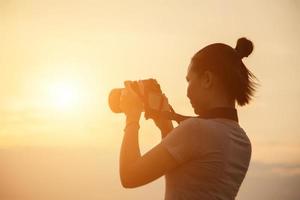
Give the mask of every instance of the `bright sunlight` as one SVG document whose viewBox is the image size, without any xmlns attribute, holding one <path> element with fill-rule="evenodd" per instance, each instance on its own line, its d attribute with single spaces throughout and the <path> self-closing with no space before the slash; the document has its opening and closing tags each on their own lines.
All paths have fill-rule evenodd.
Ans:
<svg viewBox="0 0 300 200">
<path fill-rule="evenodd" d="M 80 94 L 80 92 L 78 86 L 71 83 L 63 82 L 57 82 L 52 84 L 50 84 L 48 89 L 49 94 L 50 102 L 52 106 L 60 110 L 68 110 L 73 108 L 79 104 L 80 104 L 82 100 Z"/>
</svg>

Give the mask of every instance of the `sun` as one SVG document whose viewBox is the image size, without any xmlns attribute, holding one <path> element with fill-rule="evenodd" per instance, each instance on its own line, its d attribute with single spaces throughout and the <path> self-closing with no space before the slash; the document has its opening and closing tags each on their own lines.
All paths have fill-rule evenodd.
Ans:
<svg viewBox="0 0 300 200">
<path fill-rule="evenodd" d="M 81 98 L 80 94 L 80 90 L 76 84 L 68 82 L 62 82 L 64 81 L 60 82 L 52 83 L 48 88 L 49 99 L 52 106 L 60 110 L 67 110 L 72 109 L 80 104 Z"/>
<path fill-rule="evenodd" d="M 99 97 L 97 92 L 99 89 L 97 85 L 97 81 L 99 81 L 95 79 L 91 71 L 79 70 L 80 66 L 76 66 L 67 68 L 68 64 L 62 65 L 55 64 L 54 66 L 60 66 L 59 69 L 53 68 L 51 64 L 51 66 L 44 70 L 39 71 L 35 73 L 33 78 L 25 85 L 26 89 L 32 100 L 31 104 L 33 108 L 46 111 L 47 113 L 56 114 L 58 112 L 64 116 L 73 117 L 81 115 L 94 110 L 95 105 L 99 103 L 95 101 L 99 99 Z"/>
</svg>

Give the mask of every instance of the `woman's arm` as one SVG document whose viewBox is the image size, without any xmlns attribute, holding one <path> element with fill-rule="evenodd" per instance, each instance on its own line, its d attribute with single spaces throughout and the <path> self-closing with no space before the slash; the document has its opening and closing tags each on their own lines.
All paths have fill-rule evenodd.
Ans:
<svg viewBox="0 0 300 200">
<path fill-rule="evenodd" d="M 173 129 L 173 125 L 171 120 L 165 119 L 161 117 L 154 117 L 153 120 L 158 128 L 160 129 L 161 133 L 162 139 Z M 165 94 L 162 94 L 163 102 L 162 106 L 161 111 L 171 111 L 172 107 L 169 105 L 167 97 L 166 98 Z"/>
<path fill-rule="evenodd" d="M 138 135 L 139 125 L 138 121 L 127 118 L 127 124 L 124 130 L 124 136 L 121 148 L 120 159 L 120 176 L 123 187 L 128 188 L 132 188 L 136 187 L 141 186 L 155 180 L 163 175 L 168 171 L 176 167 L 178 164 L 174 158 L 170 154 L 163 146 L 159 144 L 142 156 L 140 152 L 138 140 Z"/>
<path fill-rule="evenodd" d="M 160 129 L 161 133 L 162 140 L 165 136 L 167 136 L 168 133 L 172 131 L 173 127 L 172 121 L 170 120 L 163 120 L 159 121 L 155 121 L 156 126 Z"/>
<path fill-rule="evenodd" d="M 139 121 L 143 107 L 142 103 L 138 99 L 130 89 L 127 82 L 125 84 L 126 88 L 121 96 L 120 102 L 120 106 L 126 115 L 126 126 L 124 130 L 124 135 L 120 153 L 120 160 L 119 167 L 121 182 L 124 187 L 129 188 L 137 187 L 143 185 L 152 181 L 158 178 L 163 175 L 169 170 L 177 166 L 178 165 L 176 161 L 163 146 L 159 144 L 149 151 L 145 155 L 141 156 L 138 140 Z M 161 130 L 163 138 L 173 127 L 172 123 L 167 121 L 163 125 Z"/>
</svg>

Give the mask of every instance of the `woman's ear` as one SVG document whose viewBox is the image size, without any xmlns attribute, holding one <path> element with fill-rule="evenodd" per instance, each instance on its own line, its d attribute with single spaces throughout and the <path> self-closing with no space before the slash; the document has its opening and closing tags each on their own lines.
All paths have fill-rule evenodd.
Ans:
<svg viewBox="0 0 300 200">
<path fill-rule="evenodd" d="M 202 74 L 201 79 L 201 83 L 204 88 L 208 88 L 212 87 L 213 83 L 213 81 L 214 77 L 212 72 L 208 70 L 207 70 Z"/>
</svg>

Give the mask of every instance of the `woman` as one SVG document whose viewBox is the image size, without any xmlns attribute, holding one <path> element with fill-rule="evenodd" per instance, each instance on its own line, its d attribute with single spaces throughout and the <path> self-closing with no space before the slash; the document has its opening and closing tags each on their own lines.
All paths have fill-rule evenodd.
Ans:
<svg viewBox="0 0 300 200">
<path fill-rule="evenodd" d="M 239 126 L 237 112 L 235 108 L 235 104 L 243 106 L 249 103 L 254 92 L 256 83 L 254 81 L 255 76 L 247 69 L 242 60 L 253 51 L 253 43 L 245 38 L 240 38 L 237 42 L 235 49 L 225 44 L 215 43 L 207 46 L 195 54 L 191 60 L 186 78 L 188 82 L 187 95 L 196 113 L 200 117 L 185 119 L 174 130 L 171 121 L 162 119 L 154 121 L 160 129 L 163 137 L 161 142 L 143 156 L 140 153 L 138 141 L 139 121 L 143 108 L 142 104 L 127 85 L 121 97 L 121 107 L 126 115 L 126 127 L 120 154 L 120 176 L 122 185 L 126 188 L 132 188 L 144 185 L 165 175 L 166 183 L 165 200 L 190 199 L 213 200 L 217 199 L 228 200 L 234 199 L 247 172 L 251 156 L 251 143 L 243 129 Z"/>
</svg>

